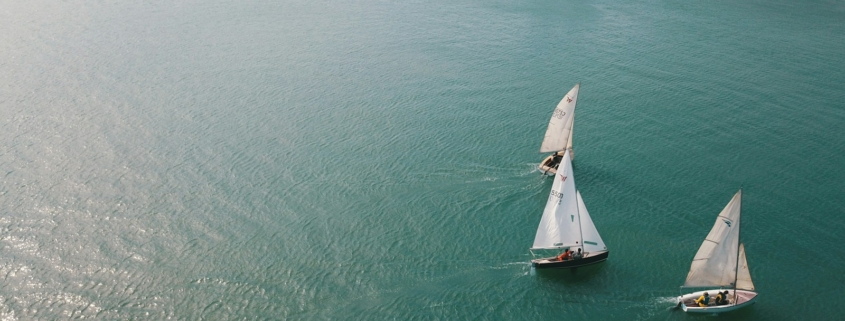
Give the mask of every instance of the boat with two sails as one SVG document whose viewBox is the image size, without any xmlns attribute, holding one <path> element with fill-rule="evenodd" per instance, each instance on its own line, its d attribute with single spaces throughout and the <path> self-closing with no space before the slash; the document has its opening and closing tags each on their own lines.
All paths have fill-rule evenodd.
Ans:
<svg viewBox="0 0 845 321">
<path fill-rule="evenodd" d="M 553 185 L 530 251 L 535 258 L 531 261 L 533 267 L 538 269 L 561 268 L 574 268 L 599 263 L 607 260 L 609 253 L 592 220 L 580 193 L 576 188 L 570 156 L 568 149 L 563 155 L 560 166 L 556 173 Z M 562 259 L 556 255 L 563 251 L 570 251 L 576 253 L 580 250 L 581 257 Z"/>
<path fill-rule="evenodd" d="M 736 310 L 754 303 L 757 297 L 748 266 L 745 249 L 741 239 L 741 216 L 742 190 L 739 190 L 718 216 L 714 225 L 697 252 L 693 260 L 685 282 L 682 288 L 711 288 L 678 296 L 678 304 L 686 313 L 721 313 Z M 712 299 L 716 294 L 727 292 L 727 304 L 718 304 Z M 711 297 L 709 304 L 695 302 L 697 298 L 701 298 L 706 294 Z"/>
</svg>

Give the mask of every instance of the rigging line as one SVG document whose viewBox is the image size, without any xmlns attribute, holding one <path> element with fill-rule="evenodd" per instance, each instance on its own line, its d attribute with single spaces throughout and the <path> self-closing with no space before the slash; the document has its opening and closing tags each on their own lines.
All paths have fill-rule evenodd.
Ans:
<svg viewBox="0 0 845 321">
<path fill-rule="evenodd" d="M 583 252 L 586 254 L 586 249 L 584 246 L 582 227 L 582 221 L 580 215 L 580 204 L 584 201 L 580 198 L 580 194 L 578 190 L 576 189 L 576 210 L 578 214 L 579 222 L 579 228 L 580 240 L 581 240 L 580 244 Z M 579 199 L 581 199 L 581 202 L 579 202 Z"/>
</svg>

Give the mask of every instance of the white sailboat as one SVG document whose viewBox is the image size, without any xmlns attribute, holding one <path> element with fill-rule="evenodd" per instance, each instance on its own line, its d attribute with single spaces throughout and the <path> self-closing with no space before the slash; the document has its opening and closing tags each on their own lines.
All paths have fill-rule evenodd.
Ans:
<svg viewBox="0 0 845 321">
<path fill-rule="evenodd" d="M 545 253 L 552 252 L 555 256 L 543 257 L 532 260 L 532 265 L 536 268 L 573 268 L 598 263 L 604 261 L 608 258 L 609 253 L 594 224 L 587 210 L 580 193 L 576 190 L 569 151 L 565 151 L 561 161 L 560 169 L 556 173 L 553 185 L 530 251 L 535 258 L 538 253 Z M 556 255 L 564 250 L 581 251 L 581 256 L 571 259 L 560 260 Z"/>
<path fill-rule="evenodd" d="M 540 149 L 540 153 L 554 152 L 543 160 L 538 167 L 546 175 L 554 176 L 561 161 L 564 151 L 569 151 L 570 155 L 570 160 L 574 159 L 574 153 L 572 147 L 572 136 L 574 124 L 574 115 L 580 84 L 574 86 L 557 105 L 552 115 Z"/>
<path fill-rule="evenodd" d="M 736 193 L 732 199 L 720 213 L 713 227 L 696 254 L 693 260 L 685 282 L 682 288 L 712 288 L 708 290 L 694 292 L 680 296 L 678 302 L 685 312 L 696 313 L 719 313 L 731 311 L 753 304 L 757 297 L 748 266 L 744 246 L 740 240 L 740 225 L 742 189 Z M 719 305 L 715 302 L 716 294 L 728 291 L 727 304 Z M 703 307 L 696 303 L 696 299 L 704 295 L 707 292 L 710 297 L 709 305 Z"/>
</svg>

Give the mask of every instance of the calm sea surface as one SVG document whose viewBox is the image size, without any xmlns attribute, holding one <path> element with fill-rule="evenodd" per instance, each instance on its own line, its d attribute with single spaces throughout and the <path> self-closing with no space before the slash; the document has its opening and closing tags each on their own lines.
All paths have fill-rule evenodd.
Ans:
<svg viewBox="0 0 845 321">
<path fill-rule="evenodd" d="M 841 320 L 845 277 L 845 5 L 840 1 L 481 1 L 477 0 L 423 1 L 139 1 L 4 1 L 0 7 L 0 320 L 106 319 L 111 320 L 564 320 L 705 320 L 672 308 L 695 252 L 718 214 L 741 186 L 744 192 L 742 236 L 759 296 L 754 306 L 720 316 L 720 320 Z M 607 263 L 573 272 L 538 273 L 530 268 L 530 247 L 553 181 L 535 170 L 544 155 L 537 152 L 552 110 L 567 91 L 581 82 L 575 126 L 575 180 L 611 255 Z"/>
</svg>

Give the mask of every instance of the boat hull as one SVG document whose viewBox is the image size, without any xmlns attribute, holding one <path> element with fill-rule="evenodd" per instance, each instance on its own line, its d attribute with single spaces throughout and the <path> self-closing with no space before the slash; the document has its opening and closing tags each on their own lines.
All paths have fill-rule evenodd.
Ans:
<svg viewBox="0 0 845 321">
<path fill-rule="evenodd" d="M 736 290 L 736 296 L 734 296 L 734 290 L 726 289 L 710 289 L 687 294 L 678 297 L 678 302 L 685 312 L 692 313 L 706 313 L 715 314 L 733 311 L 750 305 L 756 302 L 757 293 L 752 291 L 742 290 Z M 729 304 L 725 305 L 710 305 L 706 307 L 700 307 L 693 301 L 699 297 L 706 292 L 711 293 L 711 304 L 715 299 L 716 292 L 728 290 L 730 295 L 728 296 Z"/>
<path fill-rule="evenodd" d="M 575 268 L 599 263 L 607 260 L 610 251 L 602 251 L 593 255 L 589 254 L 582 259 L 559 261 L 554 257 L 544 258 L 532 260 L 532 266 L 537 269 L 564 269 Z"/>
<path fill-rule="evenodd" d="M 554 154 L 552 154 L 547 157 L 538 165 L 538 169 L 543 173 L 543 175 L 551 176 L 555 176 L 557 171 L 557 168 L 559 164 L 553 164 L 552 161 Z"/>
</svg>

